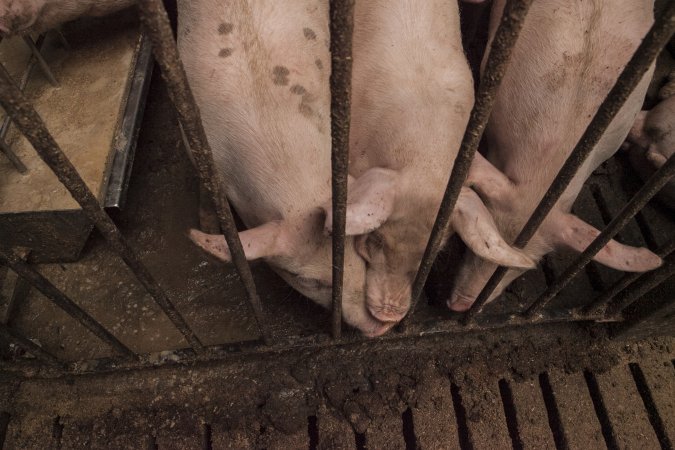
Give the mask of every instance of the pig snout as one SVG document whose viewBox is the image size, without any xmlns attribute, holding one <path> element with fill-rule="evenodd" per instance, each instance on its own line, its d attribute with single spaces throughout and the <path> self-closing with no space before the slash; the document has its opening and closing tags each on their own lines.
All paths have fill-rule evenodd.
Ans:
<svg viewBox="0 0 675 450">
<path fill-rule="evenodd" d="M 410 306 L 411 286 L 410 280 L 389 275 L 383 275 L 376 273 L 369 273 L 367 279 L 367 307 L 372 316 L 381 321 L 395 323 L 401 321 L 408 311 Z"/>
</svg>

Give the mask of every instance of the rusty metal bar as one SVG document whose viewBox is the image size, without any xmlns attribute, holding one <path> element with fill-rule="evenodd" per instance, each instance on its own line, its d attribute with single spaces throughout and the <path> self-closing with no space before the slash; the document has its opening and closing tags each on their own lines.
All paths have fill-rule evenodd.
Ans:
<svg viewBox="0 0 675 450">
<path fill-rule="evenodd" d="M 642 275 L 639 280 L 634 283 L 628 288 L 615 297 L 614 301 L 608 305 L 605 316 L 611 318 L 620 314 L 626 308 L 644 295 L 675 274 L 675 255 L 671 254 L 668 258 L 666 258 L 663 265 L 659 268 L 651 272 Z M 675 297 L 672 296 L 665 301 L 663 307 L 675 302 Z"/>
<path fill-rule="evenodd" d="M 490 116 L 498 89 L 508 65 L 510 56 L 519 34 L 530 6 L 533 0 L 509 0 L 505 6 L 501 21 L 494 37 L 484 72 L 477 92 L 474 106 L 456 159 L 432 230 L 412 287 L 411 309 L 401 325 L 405 328 L 422 292 L 432 266 L 440 250 L 440 246 L 462 186 L 466 179 L 473 159 Z"/>
<path fill-rule="evenodd" d="M 45 363 L 63 368 L 65 368 L 64 364 L 58 360 L 55 356 L 43 349 L 35 343 L 14 331 L 10 328 L 3 324 L 0 324 L 0 339 L 3 339 L 16 345 Z"/>
<path fill-rule="evenodd" d="M 0 264 L 7 265 L 21 277 L 41 292 L 44 296 L 104 342 L 105 342 L 121 354 L 131 359 L 136 359 L 139 357 L 135 353 L 123 344 L 113 335 L 105 329 L 102 325 L 83 310 L 61 291 L 37 271 L 25 262 L 11 250 L 5 251 L 0 250 Z"/>
<path fill-rule="evenodd" d="M 331 157 L 332 169 L 332 211 L 333 217 L 332 246 L 332 336 L 336 339 L 341 337 L 342 323 L 342 309 L 346 215 L 349 148 L 351 93 L 353 14 L 354 0 L 330 0 L 330 46 L 332 61 L 332 68 L 330 77 L 331 99 L 331 125 L 332 147 Z"/>
<path fill-rule="evenodd" d="M 622 291 L 639 278 L 640 278 L 645 274 L 638 272 L 632 272 L 626 274 L 614 284 L 598 296 L 589 304 L 580 309 L 581 314 L 593 314 L 598 313 L 604 306 L 608 304 Z M 664 258 L 675 252 L 675 235 L 669 241 L 656 251 L 656 254 L 662 258 Z"/>
<path fill-rule="evenodd" d="M 518 248 L 524 248 L 554 206 L 618 112 L 668 41 L 675 30 L 675 2 L 671 2 L 662 16 L 657 19 L 620 75 L 593 118 L 546 193 L 515 240 L 513 245 Z M 490 296 L 509 269 L 500 266 L 488 281 L 469 311 L 464 316 L 462 323 L 467 324 L 480 312 Z"/>
<path fill-rule="evenodd" d="M 617 215 L 549 288 L 541 295 L 535 301 L 522 315 L 527 318 L 532 318 L 538 312 L 566 286 L 570 283 L 573 279 L 612 238 L 625 227 L 628 223 L 665 184 L 675 175 L 675 154 L 668 159 L 668 160 L 633 197 Z"/>
<path fill-rule="evenodd" d="M 51 169 L 82 208 L 86 215 L 93 223 L 110 245 L 121 257 L 157 303 L 195 351 L 203 351 L 203 346 L 154 278 L 128 244 L 117 227 L 101 207 L 97 200 L 53 138 L 40 117 L 29 102 L 7 76 L 0 73 L 0 103 L 13 120 L 15 124 L 33 146 L 40 157 Z"/>
<path fill-rule="evenodd" d="M 0 136 L 0 150 L 20 173 L 24 174 L 27 172 L 27 168 L 20 159 L 13 151 L 9 146 L 4 140 L 4 132 Z M 0 72 L 4 76 L 10 80 L 12 80 L 11 75 L 7 71 L 3 64 L 0 64 Z M 4 124 L 9 122 L 9 114 L 7 113 L 3 123 L 3 127 L 2 131 L 6 132 Z"/>
<path fill-rule="evenodd" d="M 211 195 L 217 210 L 218 218 L 236 268 L 247 294 L 248 299 L 264 341 L 269 345 L 272 336 L 266 325 L 265 316 L 252 274 L 241 244 L 228 200 L 222 193 L 223 180 L 219 180 L 213 159 L 213 155 L 202 124 L 200 113 L 189 85 L 183 64 L 179 58 L 178 51 L 169 22 L 167 14 L 160 0 L 139 0 L 138 5 L 142 25 L 152 44 L 155 58 L 161 69 L 161 74 L 167 84 L 169 95 L 177 113 L 195 162 L 201 183 Z"/>
<path fill-rule="evenodd" d="M 31 51 L 33 56 L 37 61 L 43 73 L 50 83 L 54 86 L 60 86 L 57 80 L 51 71 L 46 61 L 42 55 L 40 50 L 30 36 L 23 36 L 23 41 L 27 44 Z"/>
</svg>

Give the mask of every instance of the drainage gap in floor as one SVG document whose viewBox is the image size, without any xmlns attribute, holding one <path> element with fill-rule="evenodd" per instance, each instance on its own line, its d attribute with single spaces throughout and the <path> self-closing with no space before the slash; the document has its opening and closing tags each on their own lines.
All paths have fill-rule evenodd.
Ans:
<svg viewBox="0 0 675 450">
<path fill-rule="evenodd" d="M 52 431 L 52 444 L 51 448 L 57 450 L 61 448 L 61 444 L 63 429 L 63 425 L 60 421 L 60 416 L 58 416 L 53 420 Z"/>
<path fill-rule="evenodd" d="M 402 431 L 404 439 L 406 446 L 406 450 L 417 450 L 417 441 L 415 432 L 412 412 L 410 408 L 407 408 L 402 414 Z"/>
<path fill-rule="evenodd" d="M 202 428 L 202 450 L 212 450 L 212 426 L 208 423 L 203 423 Z"/>
<path fill-rule="evenodd" d="M 523 443 L 518 431 L 518 424 L 512 390 L 508 382 L 504 379 L 500 379 L 498 384 L 504 410 L 508 432 L 512 442 L 513 450 L 523 450 Z"/>
<path fill-rule="evenodd" d="M 0 413 L 0 449 L 4 448 L 4 443 L 6 439 L 6 435 L 10 419 L 10 414 L 4 411 Z"/>
<path fill-rule="evenodd" d="M 659 414 L 651 392 L 641 367 L 635 363 L 630 363 L 629 366 L 631 372 L 638 391 L 643 401 L 650 422 L 659 440 L 662 449 L 673 449 L 672 444 L 666 432 L 664 424 Z"/>
<path fill-rule="evenodd" d="M 549 426 L 552 433 L 557 450 L 567 450 L 569 447 L 562 422 L 559 410 L 553 391 L 548 374 L 544 372 L 539 375 L 539 383 L 547 413 Z"/>
<path fill-rule="evenodd" d="M 611 425 L 606 407 L 602 398 L 597 380 L 594 374 L 587 370 L 584 370 L 584 376 L 596 414 L 601 426 L 601 430 L 607 446 L 609 450 L 619 449 L 614 432 Z"/>
<path fill-rule="evenodd" d="M 366 444 L 366 438 L 364 433 L 361 433 L 355 432 L 355 439 L 356 449 L 359 450 L 365 450 L 367 449 Z"/>
<path fill-rule="evenodd" d="M 473 446 L 471 442 L 469 432 L 465 407 L 463 406 L 459 387 L 455 383 L 451 383 L 451 393 L 456 419 L 460 446 L 461 450 L 473 450 Z"/>
<path fill-rule="evenodd" d="M 308 416 L 308 432 L 309 446 L 309 450 L 316 450 L 318 445 L 319 436 L 317 420 L 317 416 Z"/>
</svg>

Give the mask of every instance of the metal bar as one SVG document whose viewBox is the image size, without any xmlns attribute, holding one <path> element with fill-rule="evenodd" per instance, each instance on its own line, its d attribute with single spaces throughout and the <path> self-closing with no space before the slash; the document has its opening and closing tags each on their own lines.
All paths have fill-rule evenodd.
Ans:
<svg viewBox="0 0 675 450">
<path fill-rule="evenodd" d="M 675 30 L 675 2 L 671 2 L 662 16 L 658 18 L 618 78 L 570 155 L 556 176 L 548 190 L 513 243 L 516 248 L 524 248 L 554 206 L 618 112 L 670 38 Z M 490 296 L 509 269 L 500 266 L 488 281 L 469 311 L 464 316 L 462 323 L 467 324 L 480 312 Z"/>
<path fill-rule="evenodd" d="M 54 86 L 59 86 L 59 83 L 51 71 L 46 61 L 42 55 L 40 50 L 30 36 L 23 36 L 23 41 L 27 44 L 31 51 L 33 56 L 35 57 L 43 73 L 50 83 Z"/>
<path fill-rule="evenodd" d="M 589 314 L 598 313 L 604 306 L 608 304 L 622 291 L 639 278 L 640 278 L 645 274 L 638 272 L 632 272 L 626 274 L 614 284 L 595 298 L 592 302 L 581 309 L 581 314 Z M 675 235 L 655 253 L 663 259 L 675 251 Z"/>
<path fill-rule="evenodd" d="M 531 319 L 538 312 L 566 286 L 618 232 L 625 227 L 628 223 L 665 184 L 675 175 L 675 154 L 668 159 L 668 160 L 633 197 L 617 215 L 551 286 L 541 295 L 535 301 L 522 315 Z"/>
<path fill-rule="evenodd" d="M 331 97 L 331 125 L 332 147 L 331 155 L 332 171 L 332 211 L 333 217 L 332 244 L 332 336 L 336 339 L 341 338 L 342 322 L 342 309 L 346 215 L 348 170 L 351 94 L 353 17 L 354 0 L 330 0 L 330 45 L 332 64 L 330 79 Z"/>
<path fill-rule="evenodd" d="M 533 0 L 508 0 L 500 24 L 494 37 L 484 72 L 477 92 L 474 106 L 456 159 L 433 227 L 413 284 L 410 311 L 400 326 L 406 326 L 421 294 L 432 266 L 438 254 L 443 236 L 449 224 L 449 220 L 479 144 L 492 109 L 499 86 L 508 66 L 510 56 L 524 22 L 526 15 Z"/>
<path fill-rule="evenodd" d="M 37 271 L 25 262 L 11 250 L 6 251 L 0 250 L 0 264 L 8 265 L 11 269 L 37 289 L 48 299 L 99 338 L 120 353 L 131 359 L 136 359 L 139 357 L 135 353 L 123 344 L 114 336 L 109 332 L 98 322 L 83 310 L 68 297 Z"/>
<path fill-rule="evenodd" d="M 13 165 L 21 174 L 25 174 L 27 172 L 27 168 L 20 159 L 13 151 L 9 146 L 4 140 L 4 134 L 0 138 L 0 150 L 8 159 Z M 13 82 L 12 78 L 6 69 L 3 64 L 0 64 L 0 73 L 7 78 Z M 7 122 L 9 119 L 9 114 L 7 113 L 5 120 Z"/>
<path fill-rule="evenodd" d="M 3 324 L 0 324 L 0 338 L 8 341 L 16 345 L 45 363 L 63 368 L 66 368 L 56 357 L 33 342 L 17 333 L 10 328 Z"/>
<path fill-rule="evenodd" d="M 104 212 L 94 195 L 87 186 L 46 128 L 44 123 L 30 103 L 12 82 L 10 78 L 0 74 L 0 103 L 12 118 L 15 124 L 33 146 L 41 158 L 52 170 L 82 208 L 86 215 L 93 223 L 110 245 L 119 255 L 180 332 L 184 335 L 188 343 L 197 351 L 203 350 L 203 346 L 159 285 L 128 244 L 109 216 Z"/>
<path fill-rule="evenodd" d="M 247 294 L 247 298 L 264 341 L 269 345 L 271 338 L 271 334 L 266 325 L 265 316 L 252 274 L 243 250 L 228 201 L 222 193 L 223 180 L 219 180 L 213 159 L 213 155 L 202 124 L 200 113 L 189 85 L 183 65 L 179 58 L 178 52 L 166 12 L 160 0 L 140 0 L 138 4 L 141 22 L 146 33 L 152 43 L 155 58 L 161 69 L 161 74 L 167 85 L 170 97 L 174 105 L 198 170 L 201 183 L 211 195 L 217 210 L 218 218 L 236 268 Z"/>
<path fill-rule="evenodd" d="M 606 317 L 611 319 L 620 314 L 625 309 L 641 297 L 675 274 L 675 255 L 670 255 L 661 267 L 649 273 L 645 274 L 628 288 L 619 294 L 606 310 Z M 675 296 L 671 296 L 665 302 L 662 307 L 675 303 Z"/>
</svg>

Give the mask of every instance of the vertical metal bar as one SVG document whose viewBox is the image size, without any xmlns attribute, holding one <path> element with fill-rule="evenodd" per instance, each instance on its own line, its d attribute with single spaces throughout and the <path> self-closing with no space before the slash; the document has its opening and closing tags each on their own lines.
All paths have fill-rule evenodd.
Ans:
<svg viewBox="0 0 675 450">
<path fill-rule="evenodd" d="M 332 147 L 331 157 L 332 167 L 332 206 L 333 222 L 332 245 L 332 336 L 336 339 L 341 336 L 342 320 L 342 308 L 346 215 L 349 145 L 351 92 L 353 16 L 354 0 L 330 0 L 330 44 L 332 67 L 330 78 L 331 98 L 331 125 Z"/>
<path fill-rule="evenodd" d="M 645 274 L 628 288 L 619 294 L 612 303 L 610 303 L 606 311 L 606 317 L 610 318 L 619 315 L 622 311 L 644 295 L 675 274 L 675 255 L 670 255 L 661 267 L 647 274 Z M 675 303 L 675 296 L 670 296 L 662 306 L 666 306 Z"/>
<path fill-rule="evenodd" d="M 581 309 L 581 314 L 594 314 L 599 312 L 602 308 L 604 306 L 608 304 L 622 291 L 639 278 L 640 278 L 645 274 L 638 272 L 632 272 L 625 275 L 609 288 L 603 292 L 590 303 Z M 674 252 L 675 252 L 675 236 L 674 236 L 656 252 L 657 255 L 664 258 Z"/>
<path fill-rule="evenodd" d="M 44 296 L 103 341 L 120 353 L 131 359 L 138 360 L 138 355 L 124 345 L 98 322 L 83 310 L 48 280 L 33 268 L 23 261 L 20 257 L 10 250 L 6 252 L 0 250 L 0 264 L 6 265 L 41 292 Z"/>
<path fill-rule="evenodd" d="M 167 85 L 170 97 L 175 108 L 197 167 L 201 183 L 211 195 L 216 206 L 218 218 L 236 268 L 247 294 L 248 301 L 252 309 L 260 331 L 265 342 L 269 344 L 272 336 L 266 325 L 265 316 L 252 274 L 244 253 L 233 218 L 229 203 L 221 190 L 224 180 L 219 180 L 213 159 L 213 155 L 202 124 L 200 113 L 189 85 L 183 64 L 179 58 L 178 51 L 168 19 L 167 14 L 160 0 L 140 0 L 138 4 L 141 22 L 147 35 L 152 43 L 155 58 L 161 69 L 161 74 Z"/>
<path fill-rule="evenodd" d="M 518 248 L 524 248 L 563 193 L 579 169 L 600 139 L 611 122 L 668 41 L 675 30 L 675 2 L 671 2 L 662 16 L 658 18 L 618 78 L 570 155 L 556 176 L 550 187 L 515 240 L 513 245 Z M 490 296 L 509 269 L 500 266 L 488 281 L 469 311 L 464 316 L 462 323 L 467 324 L 480 312 Z"/>
<path fill-rule="evenodd" d="M 405 326 L 413 312 L 433 264 L 440 250 L 441 241 L 447 227 L 462 186 L 466 179 L 473 159 L 490 116 L 497 92 L 507 68 L 512 50 L 516 42 L 530 6 L 533 0 L 509 0 L 505 6 L 502 18 L 494 37 L 469 121 L 442 200 L 424 254 L 413 283 L 410 312 L 400 325 Z"/>
<path fill-rule="evenodd" d="M 202 352 L 204 347 L 151 274 L 128 244 L 109 216 L 105 213 L 94 195 L 87 186 L 46 128 L 44 123 L 30 103 L 12 82 L 10 78 L 0 74 L 0 103 L 13 120 L 15 124 L 33 146 L 41 158 L 52 170 L 82 208 L 87 217 L 91 220 L 110 245 L 121 257 L 157 303 L 195 351 Z"/>
<path fill-rule="evenodd" d="M 56 357 L 33 342 L 17 333 L 10 328 L 3 324 L 0 324 L 0 338 L 8 341 L 16 345 L 34 356 L 41 361 L 51 365 L 63 368 L 65 366 Z"/>
<path fill-rule="evenodd" d="M 42 54 L 40 50 L 30 36 L 23 36 L 23 41 L 27 44 L 38 63 L 43 73 L 50 83 L 54 86 L 60 86 L 57 80 L 53 74 Z"/>
<path fill-rule="evenodd" d="M 657 194 L 660 190 L 675 174 L 675 154 L 668 159 L 668 160 L 633 197 L 617 215 L 565 271 L 522 315 L 530 320 L 538 312 L 565 287 L 620 230 L 640 211 L 653 196 Z"/>
</svg>

